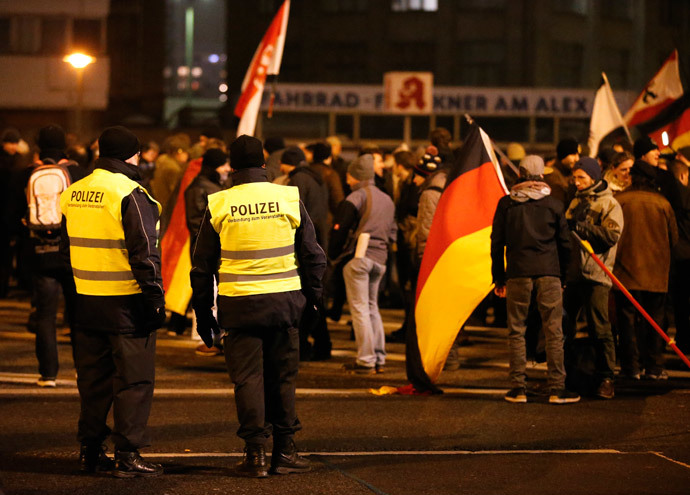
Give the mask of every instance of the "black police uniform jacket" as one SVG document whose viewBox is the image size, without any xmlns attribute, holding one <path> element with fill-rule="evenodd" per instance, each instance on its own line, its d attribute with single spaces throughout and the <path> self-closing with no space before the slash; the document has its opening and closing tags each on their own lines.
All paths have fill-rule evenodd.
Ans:
<svg viewBox="0 0 690 495">
<path fill-rule="evenodd" d="M 326 256 L 317 241 L 313 224 L 301 200 L 300 211 L 301 222 L 295 233 L 294 247 L 302 289 L 293 291 L 233 297 L 218 295 L 218 323 L 220 327 L 229 329 L 236 328 L 288 328 L 297 326 L 306 302 L 313 304 L 320 303 L 323 295 L 322 279 L 326 268 Z M 217 274 L 221 252 L 219 236 L 211 224 L 208 208 L 201 225 L 193 252 L 191 278 L 193 293 L 192 303 L 199 321 L 211 321 L 214 302 L 213 281 Z M 232 175 L 233 186 L 253 182 L 267 182 L 266 170 L 262 168 L 250 168 L 236 171 Z"/>
<path fill-rule="evenodd" d="M 141 289 L 141 293 L 129 295 L 99 296 L 77 294 L 76 304 L 75 327 L 78 329 L 111 333 L 129 333 L 146 334 L 158 328 L 164 323 L 164 293 L 162 279 L 160 253 L 158 247 L 158 229 L 159 215 L 158 206 L 141 190 L 135 189 L 121 202 L 122 224 L 125 236 L 125 243 L 132 272 Z M 140 183 L 140 178 L 137 167 L 116 159 L 100 158 L 95 162 L 95 168 L 101 168 L 112 173 L 121 173 L 130 179 Z M 60 251 L 66 262 L 70 263 L 69 237 L 65 219 L 63 215 Z"/>
</svg>

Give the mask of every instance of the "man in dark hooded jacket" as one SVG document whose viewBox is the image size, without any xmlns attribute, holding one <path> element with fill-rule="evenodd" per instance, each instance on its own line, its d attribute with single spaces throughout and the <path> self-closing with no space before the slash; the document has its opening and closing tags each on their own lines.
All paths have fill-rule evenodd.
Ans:
<svg viewBox="0 0 690 495">
<path fill-rule="evenodd" d="M 562 322 L 562 285 L 570 249 L 569 231 L 564 217 L 561 203 L 550 195 L 551 189 L 543 180 L 544 162 L 539 156 L 528 155 L 520 163 L 520 181 L 498 203 L 493 222 L 491 237 L 492 272 L 496 296 L 507 298 L 507 305 L 510 351 L 510 378 L 513 386 L 505 396 L 506 400 L 513 403 L 527 403 L 526 388 L 526 353 L 525 336 L 527 316 L 532 292 L 536 290 L 536 299 L 542 319 L 546 342 L 548 384 L 551 390 L 549 403 L 564 404 L 579 401 L 580 396 L 565 389 L 565 379 Z M 507 263 L 504 267 L 504 255 Z"/>
<path fill-rule="evenodd" d="M 295 186 L 299 189 L 300 198 L 313 222 L 317 240 L 322 249 L 327 250 L 328 220 L 328 190 L 325 182 L 320 173 L 308 166 L 305 155 L 299 147 L 292 146 L 285 149 L 281 157 L 281 172 L 289 177 L 286 185 Z M 307 303 L 299 326 L 300 334 L 300 360 L 323 360 L 331 358 L 332 345 L 328 331 L 324 308 Z M 314 340 L 313 350 L 311 343 L 307 340 L 310 334 Z"/>
</svg>

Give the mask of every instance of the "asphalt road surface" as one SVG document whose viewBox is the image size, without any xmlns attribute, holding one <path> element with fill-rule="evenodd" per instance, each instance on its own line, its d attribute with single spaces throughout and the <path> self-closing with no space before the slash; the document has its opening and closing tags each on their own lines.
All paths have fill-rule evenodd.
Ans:
<svg viewBox="0 0 690 495">
<path fill-rule="evenodd" d="M 680 360 L 668 354 L 669 381 L 657 382 L 616 381 L 616 398 L 610 401 L 587 398 L 573 405 L 550 405 L 544 392 L 545 366 L 531 365 L 529 403 L 512 405 L 501 399 L 508 387 L 506 329 L 475 326 L 468 328 L 469 344 L 461 348 L 461 369 L 441 374 L 440 383 L 446 394 L 429 397 L 372 394 L 371 389 L 406 385 L 403 344 L 387 344 L 388 362 L 386 374 L 364 377 L 345 373 L 341 366 L 353 359 L 355 346 L 345 319 L 330 326 L 336 354 L 330 361 L 304 363 L 299 371 L 297 408 L 304 429 L 296 436 L 297 445 L 313 464 L 311 473 L 256 480 L 235 477 L 232 467 L 240 458 L 243 445 L 234 433 L 238 427 L 230 384 L 222 358 L 200 358 L 193 353 L 195 343 L 187 337 L 170 337 L 159 331 L 156 392 L 150 423 L 153 442 L 142 454 L 165 465 L 165 476 L 153 479 L 120 480 L 105 476 L 80 476 L 77 471 L 78 445 L 75 436 L 79 405 L 68 335 L 61 329 L 59 382 L 56 389 L 38 389 L 32 334 L 25 329 L 30 306 L 26 297 L 0 301 L 0 494 L 206 494 L 210 493 L 341 494 L 685 494 L 690 493 L 690 372 L 684 368 Z M 401 311 L 383 310 L 387 333 L 401 326 Z"/>
</svg>

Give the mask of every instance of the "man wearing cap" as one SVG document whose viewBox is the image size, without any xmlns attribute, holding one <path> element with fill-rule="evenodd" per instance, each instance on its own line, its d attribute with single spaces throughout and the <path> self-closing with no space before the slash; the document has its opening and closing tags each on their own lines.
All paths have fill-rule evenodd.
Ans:
<svg viewBox="0 0 690 495">
<path fill-rule="evenodd" d="M 322 249 L 327 250 L 328 221 L 328 189 L 321 175 L 307 164 L 305 155 L 298 146 L 290 146 L 284 150 L 281 156 L 280 171 L 287 176 L 287 185 L 298 187 L 300 199 L 304 205 L 313 223 L 315 229 L 317 240 Z M 330 358 L 332 346 L 323 308 L 317 308 L 313 305 L 307 305 L 300 323 L 300 360 L 324 360 Z M 308 338 L 309 334 L 313 336 L 314 342 L 313 350 Z"/>
<path fill-rule="evenodd" d="M 544 181 L 551 189 L 551 197 L 561 202 L 564 210 L 574 196 L 575 190 L 571 180 L 573 166 L 580 159 L 580 147 L 577 141 L 571 138 L 565 138 L 560 141 L 557 146 L 557 158 L 550 173 L 545 173 L 544 177 Z"/>
<path fill-rule="evenodd" d="M 681 207 L 681 199 L 675 184 L 675 179 L 670 171 L 659 168 L 660 151 L 653 139 L 647 136 L 642 136 L 635 141 L 633 149 L 635 160 L 633 167 L 643 168 L 652 174 L 653 171 L 654 181 L 659 192 L 668 200 L 675 212 Z"/>
<path fill-rule="evenodd" d="M 123 126 L 106 128 L 98 139 L 100 155 L 91 174 L 68 188 L 61 194 L 61 208 L 63 214 L 61 252 L 71 264 L 77 293 L 74 331 L 72 338 L 81 408 L 77 437 L 81 443 L 80 461 L 82 472 L 112 471 L 114 476 L 125 478 L 160 475 L 164 471 L 160 465 L 144 461 L 137 450 L 150 445 L 147 425 L 154 389 L 156 333 L 165 320 L 164 298 L 158 245 L 158 226 L 160 206 L 139 183 L 137 163 L 140 146 L 137 137 Z M 110 435 L 115 445 L 115 466 L 104 453 L 103 442 Z M 114 426 L 112 430 L 105 423 L 112 405 Z"/>
<path fill-rule="evenodd" d="M 594 342 L 595 356 L 595 378 L 598 382 L 597 396 L 604 399 L 614 398 L 613 378 L 616 359 L 614 342 L 608 315 L 609 294 L 612 284 L 611 280 L 580 245 L 580 239 L 589 242 L 597 256 L 609 270 L 613 270 L 617 244 L 623 229 L 623 213 L 606 181 L 602 180 L 600 166 L 596 159 L 584 156 L 573 167 L 573 179 L 577 192 L 565 215 L 573 236 L 573 249 L 564 297 L 566 349 L 566 368 L 570 367 L 574 362 L 573 342 L 575 338 L 577 317 L 580 310 L 584 308 L 590 337 Z"/>
<path fill-rule="evenodd" d="M 196 313 L 198 333 L 209 347 L 224 334 L 225 357 L 230 376 L 235 386 L 235 399 L 240 427 L 237 433 L 245 442 L 245 456 L 237 466 L 237 474 L 249 477 L 267 477 L 269 472 L 266 457 L 266 446 L 273 435 L 273 450 L 270 473 L 277 474 L 309 471 L 309 463 L 297 454 L 293 438 L 301 428 L 295 409 L 295 384 L 299 361 L 299 344 L 298 325 L 305 304 L 319 304 L 322 297 L 322 278 L 326 264 L 325 254 L 317 243 L 313 225 L 300 199 L 298 188 L 268 183 L 262 144 L 254 137 L 241 135 L 230 146 L 233 188 L 210 195 L 193 254 L 191 277 L 193 292 L 192 304 Z M 213 316 L 214 295 L 213 282 L 218 276 L 217 319 Z"/>
<path fill-rule="evenodd" d="M 350 258 L 343 269 L 347 298 L 350 307 L 357 346 L 357 359 L 347 369 L 362 374 L 383 373 L 385 364 L 385 334 L 378 306 L 378 288 L 385 273 L 389 247 L 397 238 L 397 225 L 395 221 L 395 209 L 392 199 L 374 186 L 374 157 L 366 153 L 353 160 L 348 167 L 347 180 L 353 191 L 338 208 L 329 242 L 329 258 L 343 260 Z"/>
<path fill-rule="evenodd" d="M 569 233 L 560 202 L 550 196 L 551 190 L 543 179 L 544 161 L 536 155 L 528 155 L 520 163 L 520 181 L 498 203 L 493 222 L 491 237 L 492 272 L 496 296 L 507 298 L 507 312 L 510 353 L 510 378 L 512 386 L 504 399 L 512 403 L 527 403 L 526 384 L 526 350 L 525 335 L 528 312 L 532 293 L 536 290 L 536 298 L 546 340 L 546 352 L 548 375 L 548 385 L 551 390 L 549 402 L 555 404 L 565 404 L 579 401 L 579 395 L 566 390 L 563 348 L 562 315 L 562 287 L 570 251 Z"/>
</svg>

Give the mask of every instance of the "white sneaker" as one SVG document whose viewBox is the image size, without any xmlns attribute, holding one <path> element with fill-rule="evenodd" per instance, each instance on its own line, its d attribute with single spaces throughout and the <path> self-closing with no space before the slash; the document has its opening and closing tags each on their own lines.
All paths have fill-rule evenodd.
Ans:
<svg viewBox="0 0 690 495">
<path fill-rule="evenodd" d="M 55 388 L 56 386 L 56 380 L 53 378 L 46 378 L 42 377 L 37 380 L 37 384 L 39 387 L 46 388 Z"/>
</svg>

